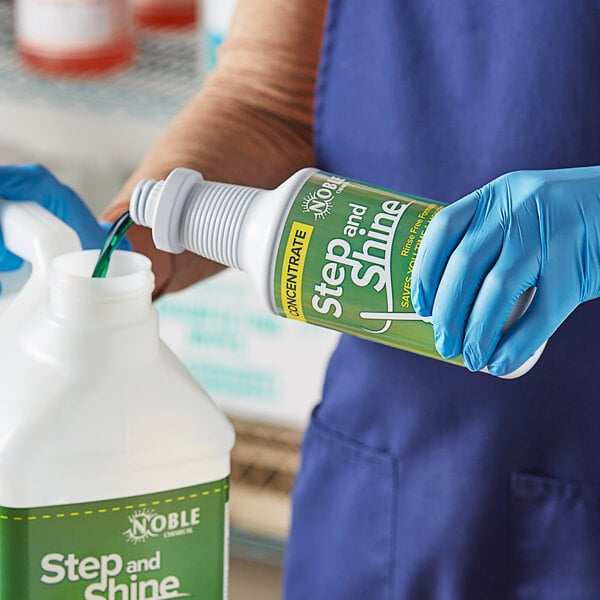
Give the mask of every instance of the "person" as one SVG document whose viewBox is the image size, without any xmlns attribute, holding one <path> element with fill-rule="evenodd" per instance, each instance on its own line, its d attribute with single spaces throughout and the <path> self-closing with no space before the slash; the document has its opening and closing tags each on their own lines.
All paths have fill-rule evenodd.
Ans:
<svg viewBox="0 0 600 600">
<path fill-rule="evenodd" d="M 413 302 L 420 314 L 432 314 L 438 350 L 446 357 L 462 353 L 469 370 L 350 337 L 343 337 L 330 362 L 320 405 L 315 409 L 303 445 L 303 457 L 293 496 L 293 519 L 286 561 L 285 597 L 291 600 L 597 599 L 600 595 L 600 405 L 595 398 L 596 347 L 600 332 L 597 298 L 600 289 L 600 142 L 599 13 L 595 3 L 494 0 L 407 1 L 311 0 L 241 0 L 217 67 L 200 92 L 173 122 L 104 215 L 109 221 L 125 210 L 132 185 L 142 177 L 163 178 L 174 166 L 194 167 L 210 179 L 264 187 L 276 185 L 301 166 L 314 165 L 336 174 L 446 202 L 465 196 L 436 216 L 422 243 L 412 285 Z M 17 200 L 27 196 L 51 205 L 68 222 L 79 203 L 42 168 L 0 168 L 0 195 Z M 219 270 L 219 266 L 187 253 L 173 257 L 154 251 L 147 231 L 133 230 L 132 245 L 153 258 L 159 294 L 180 289 Z M 511 381 L 476 372 L 487 363 L 494 374 L 508 373 L 555 331 L 537 365 L 527 375 Z M 516 327 L 502 335 L 502 322 L 521 291 L 537 287 L 532 306 Z M 75 222 L 86 244 L 94 244 L 96 224 Z"/>
</svg>

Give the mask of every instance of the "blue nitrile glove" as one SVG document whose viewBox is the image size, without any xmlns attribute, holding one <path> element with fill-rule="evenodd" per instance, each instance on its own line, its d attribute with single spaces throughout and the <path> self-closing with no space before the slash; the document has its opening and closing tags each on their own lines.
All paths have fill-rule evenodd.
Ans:
<svg viewBox="0 0 600 600">
<path fill-rule="evenodd" d="M 0 197 L 7 200 L 22 201 L 36 201 L 73 228 L 79 236 L 84 249 L 101 248 L 106 237 L 106 227 L 98 223 L 95 217 L 79 197 L 73 190 L 61 183 L 43 166 L 34 164 L 19 166 L 0 166 Z M 6 250 L 0 234 L 0 270 L 11 270 L 19 267 L 22 261 Z"/>
<path fill-rule="evenodd" d="M 493 375 L 503 375 L 513 371 L 528 359 L 580 303 L 600 296 L 600 166 L 558 170 L 513 172 L 502 176 L 444 209 L 433 219 L 422 240 L 412 276 L 412 298 L 415 309 L 421 316 L 432 316 L 437 349 L 443 357 L 450 358 L 462 353 L 466 366 L 475 372 L 487 365 Z M 502 328 L 518 297 L 531 286 L 538 287 L 533 301 L 523 317 L 502 336 Z"/>
</svg>

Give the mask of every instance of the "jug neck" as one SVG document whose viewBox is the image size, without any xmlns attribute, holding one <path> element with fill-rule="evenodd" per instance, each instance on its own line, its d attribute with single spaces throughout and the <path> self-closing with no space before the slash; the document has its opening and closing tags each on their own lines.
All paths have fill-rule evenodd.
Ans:
<svg viewBox="0 0 600 600">
<path fill-rule="evenodd" d="M 150 260 L 145 256 L 131 252 L 118 251 L 113 254 L 109 270 L 105 278 L 91 278 L 99 251 L 92 250 L 62 255 L 52 260 L 49 277 L 49 304 L 52 315 L 59 320 L 81 325 L 98 326 L 122 325 L 146 319 L 152 311 L 151 295 L 154 287 L 154 280 Z"/>
</svg>

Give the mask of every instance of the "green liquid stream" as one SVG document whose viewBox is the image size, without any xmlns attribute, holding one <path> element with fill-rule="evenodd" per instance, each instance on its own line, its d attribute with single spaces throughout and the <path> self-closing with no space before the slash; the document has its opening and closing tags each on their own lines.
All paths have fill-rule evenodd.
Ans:
<svg viewBox="0 0 600 600">
<path fill-rule="evenodd" d="M 110 262 L 113 252 L 119 244 L 133 223 L 129 211 L 125 211 L 114 223 L 109 232 L 102 249 L 92 275 L 93 278 L 105 278 L 110 265 Z"/>
</svg>

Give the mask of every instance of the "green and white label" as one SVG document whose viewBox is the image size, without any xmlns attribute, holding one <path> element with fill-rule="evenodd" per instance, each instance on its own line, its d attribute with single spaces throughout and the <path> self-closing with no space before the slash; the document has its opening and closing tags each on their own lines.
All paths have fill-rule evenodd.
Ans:
<svg viewBox="0 0 600 600">
<path fill-rule="evenodd" d="M 123 498 L 119 500 L 27 509 L 0 508 L 0 600 L 166 600 L 182 598 L 209 600 L 223 600 L 225 586 L 228 482 L 227 478 L 214 482 L 155 494 Z"/>
<path fill-rule="evenodd" d="M 318 171 L 304 184 L 291 206 L 284 228 L 275 266 L 274 293 L 276 307 L 282 316 L 312 323 L 438 359 L 442 358 L 435 349 L 432 325 L 421 320 L 415 313 L 410 298 L 412 269 L 422 237 L 433 217 L 443 208 L 441 204 L 371 186 Z M 459 357 L 453 361 L 462 363 Z"/>
</svg>

